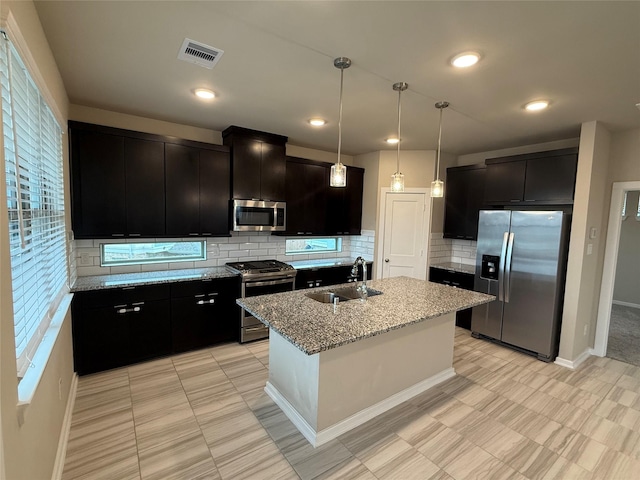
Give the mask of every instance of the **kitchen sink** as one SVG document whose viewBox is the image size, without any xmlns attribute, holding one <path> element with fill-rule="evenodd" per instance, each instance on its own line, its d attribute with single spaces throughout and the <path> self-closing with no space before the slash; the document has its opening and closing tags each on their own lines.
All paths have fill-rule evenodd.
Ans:
<svg viewBox="0 0 640 480">
<path fill-rule="evenodd" d="M 342 302 L 361 298 L 355 287 L 344 287 L 327 291 L 305 293 L 306 296 L 321 303 L 333 303 L 335 298 Z M 375 296 L 382 294 L 382 292 L 367 287 L 367 297 Z"/>
</svg>

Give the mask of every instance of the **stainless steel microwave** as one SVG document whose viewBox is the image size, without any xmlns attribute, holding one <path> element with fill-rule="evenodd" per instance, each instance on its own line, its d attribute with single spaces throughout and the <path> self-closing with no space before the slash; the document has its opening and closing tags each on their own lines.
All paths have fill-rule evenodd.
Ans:
<svg viewBox="0 0 640 480">
<path fill-rule="evenodd" d="M 253 200 L 233 200 L 233 206 L 232 210 L 233 214 L 233 231 L 284 231 L 286 227 L 286 202 L 280 202 Z"/>
</svg>

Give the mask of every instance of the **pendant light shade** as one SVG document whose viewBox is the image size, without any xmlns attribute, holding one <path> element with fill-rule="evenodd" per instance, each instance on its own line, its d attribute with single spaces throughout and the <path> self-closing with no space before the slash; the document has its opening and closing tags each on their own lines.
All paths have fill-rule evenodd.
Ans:
<svg viewBox="0 0 640 480">
<path fill-rule="evenodd" d="M 351 67 L 351 60 L 346 57 L 339 57 L 334 60 L 334 66 L 340 69 L 341 73 L 340 80 L 339 120 L 338 123 L 338 138 L 337 161 L 331 168 L 330 181 L 330 187 L 346 187 L 346 166 L 341 163 L 342 126 L 342 111 L 343 83 L 344 69 Z"/>
<path fill-rule="evenodd" d="M 431 197 L 443 197 L 444 191 L 444 183 L 440 180 L 439 175 L 439 171 L 441 152 L 441 145 L 442 123 L 442 116 L 443 110 L 449 106 L 449 103 L 445 101 L 435 103 L 435 107 L 440 110 L 439 123 L 438 143 L 436 163 L 436 180 L 431 183 Z"/>
<path fill-rule="evenodd" d="M 394 192 L 404 192 L 404 176 L 400 171 L 399 167 L 400 153 L 401 129 L 401 93 L 408 88 L 408 84 L 405 82 L 398 82 L 393 85 L 393 90 L 398 92 L 398 99 L 397 116 L 398 120 L 397 135 L 398 142 L 397 143 L 397 165 L 396 172 L 391 177 L 391 190 Z"/>
</svg>

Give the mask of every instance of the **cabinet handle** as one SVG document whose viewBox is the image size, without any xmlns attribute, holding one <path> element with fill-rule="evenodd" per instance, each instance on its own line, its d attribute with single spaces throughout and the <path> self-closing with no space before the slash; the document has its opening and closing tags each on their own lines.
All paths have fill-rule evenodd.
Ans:
<svg viewBox="0 0 640 480">
<path fill-rule="evenodd" d="M 111 234 L 112 237 L 123 237 L 125 236 L 124 233 L 119 233 L 115 234 Z"/>
<path fill-rule="evenodd" d="M 130 233 L 129 236 L 132 237 L 139 237 L 142 235 L 139 233 Z"/>
<path fill-rule="evenodd" d="M 197 233 L 190 233 L 187 235 L 192 236 L 197 236 L 201 234 Z"/>
<path fill-rule="evenodd" d="M 313 233 L 311 232 L 306 232 L 306 234 L 310 235 Z"/>
<path fill-rule="evenodd" d="M 203 232 L 202 235 L 208 236 L 212 236 L 213 234 L 210 232 Z"/>
<path fill-rule="evenodd" d="M 137 287 L 133 286 L 129 286 L 131 287 L 122 287 L 122 290 L 133 290 Z"/>
<path fill-rule="evenodd" d="M 214 304 L 216 299 L 210 299 L 208 300 L 200 300 L 195 303 L 198 305 Z"/>
<path fill-rule="evenodd" d="M 297 232 L 297 235 L 304 235 L 305 232 Z"/>
<path fill-rule="evenodd" d="M 260 331 L 264 330 L 267 327 L 254 327 L 252 328 L 245 328 L 245 332 L 249 332 Z"/>
<path fill-rule="evenodd" d="M 460 285 L 460 284 L 455 282 L 451 282 L 452 285 L 456 287 L 459 287 Z"/>
<path fill-rule="evenodd" d="M 123 314 L 135 312 L 139 312 L 141 311 L 141 307 L 140 306 L 136 306 L 132 308 L 118 308 L 116 311 L 116 313 L 121 314 Z"/>
</svg>

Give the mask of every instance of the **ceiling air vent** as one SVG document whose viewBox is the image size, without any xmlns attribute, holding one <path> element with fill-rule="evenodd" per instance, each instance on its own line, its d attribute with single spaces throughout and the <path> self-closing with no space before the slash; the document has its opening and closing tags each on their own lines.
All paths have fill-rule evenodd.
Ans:
<svg viewBox="0 0 640 480">
<path fill-rule="evenodd" d="M 185 38 L 178 55 L 178 59 L 204 67 L 211 70 L 220 59 L 224 52 L 224 51 L 208 45 L 197 42 L 188 38 Z"/>
</svg>

